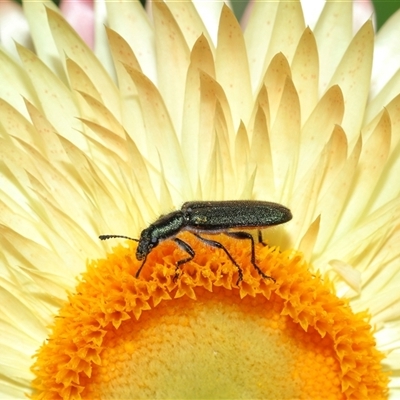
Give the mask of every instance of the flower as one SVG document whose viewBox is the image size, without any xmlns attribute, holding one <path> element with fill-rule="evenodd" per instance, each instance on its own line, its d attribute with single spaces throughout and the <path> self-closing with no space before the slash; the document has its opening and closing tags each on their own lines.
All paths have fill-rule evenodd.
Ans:
<svg viewBox="0 0 400 400">
<path fill-rule="evenodd" d="M 300 2 L 256 2 L 244 34 L 229 8 L 219 3 L 153 3 L 151 21 L 138 3 L 107 2 L 107 41 L 111 54 L 97 47 L 97 58 L 54 7 L 27 1 L 24 7 L 37 54 L 17 45 L 20 63 L 1 51 L 0 121 L 2 125 L 0 206 L 2 255 L 1 284 L 2 396 L 21 398 L 25 392 L 34 398 L 266 398 L 381 398 L 398 393 L 399 315 L 398 311 L 400 204 L 398 193 L 399 145 L 399 77 L 392 69 L 373 55 L 388 52 L 398 38 L 397 15 L 376 37 L 369 21 L 352 37 L 348 3 L 327 3 L 313 30 L 306 27 Z M 178 235 L 182 242 L 164 241 L 149 253 L 139 277 L 134 242 L 99 242 L 98 234 L 131 234 L 135 236 L 161 213 L 167 213 L 189 200 L 246 199 L 274 200 L 291 208 L 294 220 L 262 232 L 264 244 L 255 244 L 255 266 L 251 261 L 252 242 L 216 234 L 199 239 L 189 232 Z M 195 257 L 177 269 L 176 262 L 183 259 L 188 245 Z"/>
</svg>

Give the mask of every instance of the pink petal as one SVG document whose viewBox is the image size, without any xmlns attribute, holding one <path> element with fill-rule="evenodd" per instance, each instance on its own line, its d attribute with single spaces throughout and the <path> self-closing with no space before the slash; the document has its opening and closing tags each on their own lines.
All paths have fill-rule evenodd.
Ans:
<svg viewBox="0 0 400 400">
<path fill-rule="evenodd" d="M 78 33 L 87 44 L 93 49 L 94 45 L 94 7 L 93 0 L 65 0 L 60 3 L 60 8 L 65 18 L 70 24 Z"/>
</svg>

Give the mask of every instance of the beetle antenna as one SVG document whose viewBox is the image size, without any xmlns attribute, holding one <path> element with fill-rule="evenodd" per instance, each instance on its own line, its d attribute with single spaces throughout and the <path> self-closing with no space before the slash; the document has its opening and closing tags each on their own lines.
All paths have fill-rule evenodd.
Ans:
<svg viewBox="0 0 400 400">
<path fill-rule="evenodd" d="M 101 240 L 106 240 L 114 238 L 122 238 L 138 242 L 140 241 L 137 239 L 122 235 L 111 235 L 107 234 L 105 235 L 100 235 L 99 238 Z"/>
</svg>

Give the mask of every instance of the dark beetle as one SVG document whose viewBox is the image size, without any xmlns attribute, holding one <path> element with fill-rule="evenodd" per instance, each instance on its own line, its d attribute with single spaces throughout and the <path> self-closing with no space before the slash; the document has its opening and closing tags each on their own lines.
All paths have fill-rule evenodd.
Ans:
<svg viewBox="0 0 400 400">
<path fill-rule="evenodd" d="M 243 279 L 243 271 L 224 246 L 219 242 L 202 237 L 200 233 L 213 234 L 223 233 L 234 238 L 242 240 L 246 239 L 251 241 L 251 263 L 260 275 L 265 278 L 274 279 L 264 274 L 255 262 L 255 254 L 254 239 L 251 234 L 242 230 L 259 229 L 259 240 L 262 241 L 260 229 L 284 223 L 292 219 L 292 215 L 289 209 L 280 204 L 262 201 L 240 200 L 236 201 L 201 201 L 184 203 L 181 209 L 159 217 L 155 222 L 141 232 L 140 239 L 133 239 L 126 236 L 116 235 L 100 235 L 101 240 L 112 238 L 125 238 L 138 241 L 136 257 L 139 261 L 143 260 L 142 264 L 136 273 L 136 277 L 138 277 L 146 261 L 148 254 L 163 240 L 174 240 L 189 256 L 175 263 L 177 269 L 183 264 L 194 258 L 195 252 L 189 244 L 176 237 L 181 231 L 189 231 L 200 240 L 208 245 L 222 249 L 238 269 L 239 276 L 237 284 Z"/>
</svg>

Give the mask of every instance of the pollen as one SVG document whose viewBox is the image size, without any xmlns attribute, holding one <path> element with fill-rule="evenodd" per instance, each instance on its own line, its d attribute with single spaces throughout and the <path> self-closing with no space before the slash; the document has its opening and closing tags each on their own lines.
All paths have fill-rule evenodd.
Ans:
<svg viewBox="0 0 400 400">
<path fill-rule="evenodd" d="M 238 271 L 223 251 L 205 246 L 190 233 L 180 235 L 195 250 L 195 258 L 176 271 L 175 263 L 186 256 L 173 242 L 164 242 L 150 253 L 140 276 L 134 278 L 140 264 L 135 257 L 135 244 L 130 243 L 128 248 L 119 245 L 104 259 L 91 262 L 76 289 L 54 320 L 49 339 L 38 351 L 32 370 L 36 376 L 33 382 L 34 399 L 122 399 L 192 398 L 213 399 L 224 398 L 305 399 L 386 399 L 388 378 L 381 365 L 383 354 L 377 351 L 367 313 L 353 313 L 347 300 L 338 298 L 328 280 L 313 272 L 298 252 L 293 250 L 281 252 L 278 248 L 256 245 L 257 264 L 265 275 L 273 277 L 275 281 L 262 277 L 250 262 L 250 249 L 246 242 L 221 235 L 212 237 L 224 245 L 243 271 L 243 280 L 237 284 Z"/>
</svg>

